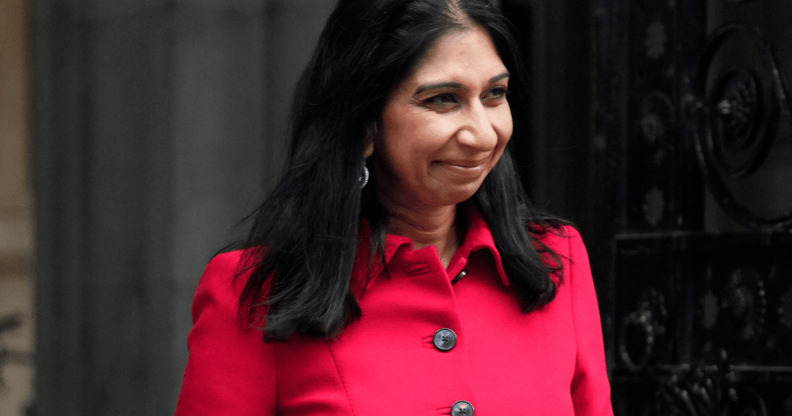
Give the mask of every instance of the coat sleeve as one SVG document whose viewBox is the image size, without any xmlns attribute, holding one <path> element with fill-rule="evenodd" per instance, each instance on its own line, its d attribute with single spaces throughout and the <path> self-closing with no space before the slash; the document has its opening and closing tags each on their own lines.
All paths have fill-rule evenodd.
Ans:
<svg viewBox="0 0 792 416">
<path fill-rule="evenodd" d="M 189 357 L 175 416 L 226 415 L 230 416 L 265 415 L 274 415 L 276 408 L 276 388 L 274 344 L 264 342 L 261 331 L 250 329 L 238 317 L 238 299 L 247 276 L 243 275 L 235 280 L 241 257 L 240 251 L 218 255 L 210 262 L 199 282 L 192 308 L 193 326 L 188 337 Z"/>
<path fill-rule="evenodd" d="M 575 372 L 572 382 L 571 391 L 576 416 L 613 416 L 610 392 L 610 385 L 607 373 L 600 316 L 588 255 L 581 237 L 577 231 L 571 227 L 567 229 L 569 248 L 569 257 L 568 270 L 565 275 L 566 283 L 571 288 L 572 302 L 571 306 L 576 339 L 577 353 Z"/>
</svg>

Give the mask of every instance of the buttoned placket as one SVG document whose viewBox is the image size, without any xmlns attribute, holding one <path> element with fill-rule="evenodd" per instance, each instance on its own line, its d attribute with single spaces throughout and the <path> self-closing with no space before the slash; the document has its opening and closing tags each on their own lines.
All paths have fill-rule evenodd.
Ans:
<svg viewBox="0 0 792 416">
<path fill-rule="evenodd" d="M 412 251 L 412 244 L 408 240 L 396 250 L 385 268 L 386 273 L 404 274 L 404 278 L 431 279 L 441 279 L 447 282 L 448 295 L 452 297 L 455 305 L 456 301 L 455 291 L 453 285 L 461 280 L 466 274 L 464 268 L 467 263 L 467 256 L 452 259 L 454 267 L 462 269 L 452 279 L 448 272 L 443 265 L 434 247 L 427 247 L 416 251 Z M 431 348 L 437 354 L 453 354 L 460 365 L 466 367 L 466 374 L 471 374 L 468 360 L 463 341 L 464 331 L 457 306 L 455 307 L 451 321 L 445 322 L 432 334 L 427 334 L 423 336 L 421 341 L 427 348 Z M 473 416 L 475 399 L 472 395 L 472 378 L 466 382 L 468 393 L 461 392 L 458 399 L 453 403 L 437 408 L 438 415 L 461 416 Z"/>
</svg>

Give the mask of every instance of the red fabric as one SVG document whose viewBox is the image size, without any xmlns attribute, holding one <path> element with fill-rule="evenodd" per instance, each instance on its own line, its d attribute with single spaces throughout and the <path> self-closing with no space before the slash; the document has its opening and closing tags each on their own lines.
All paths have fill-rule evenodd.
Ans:
<svg viewBox="0 0 792 416">
<path fill-rule="evenodd" d="M 562 236 L 549 234 L 543 241 L 563 257 L 564 278 L 555 301 L 532 313 L 520 313 L 517 300 L 510 291 L 490 231 L 478 213 L 472 213 L 467 237 L 446 271 L 433 245 L 414 252 L 408 238 L 391 235 L 387 236 L 385 267 L 377 266 L 368 277 L 367 248 L 363 243 L 352 283 L 364 313 L 360 321 L 353 323 L 335 340 L 295 337 L 287 343 L 264 343 L 261 332 L 247 329 L 237 318 L 237 303 L 245 278 L 232 282 L 242 256 L 239 251 L 219 255 L 209 263 L 196 291 L 193 309 L 194 326 L 188 340 L 190 354 L 176 416 L 220 415 L 379 415 L 383 414 L 450 415 L 453 404 L 464 399 L 474 406 L 476 416 L 525 414 L 554 416 L 567 415 L 612 415 L 598 307 L 585 246 L 576 230 L 566 227 Z M 431 343 L 436 330 L 449 327 L 458 335 L 458 343 L 451 351 L 441 352 Z M 452 287 L 451 281 L 463 268 L 468 274 Z"/>
</svg>

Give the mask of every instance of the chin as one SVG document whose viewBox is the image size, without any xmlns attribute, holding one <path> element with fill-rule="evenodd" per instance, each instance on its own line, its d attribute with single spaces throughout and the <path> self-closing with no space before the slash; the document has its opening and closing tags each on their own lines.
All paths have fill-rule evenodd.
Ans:
<svg viewBox="0 0 792 416">
<path fill-rule="evenodd" d="M 458 204 L 466 201 L 474 196 L 480 186 L 476 186 L 465 189 L 455 190 L 445 190 L 437 194 L 435 198 L 430 199 L 434 205 L 449 206 Z"/>
</svg>

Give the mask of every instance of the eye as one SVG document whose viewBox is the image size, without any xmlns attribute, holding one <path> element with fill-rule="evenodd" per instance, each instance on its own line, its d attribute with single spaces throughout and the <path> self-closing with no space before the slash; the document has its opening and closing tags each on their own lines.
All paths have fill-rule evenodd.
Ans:
<svg viewBox="0 0 792 416">
<path fill-rule="evenodd" d="M 506 98 L 510 92 L 505 86 L 496 86 L 489 90 L 485 95 L 483 99 L 485 101 L 500 101 Z"/>
<path fill-rule="evenodd" d="M 439 105 L 456 104 L 458 101 L 456 95 L 451 93 L 442 93 L 431 97 L 426 100 L 426 103 L 430 104 Z"/>
</svg>

